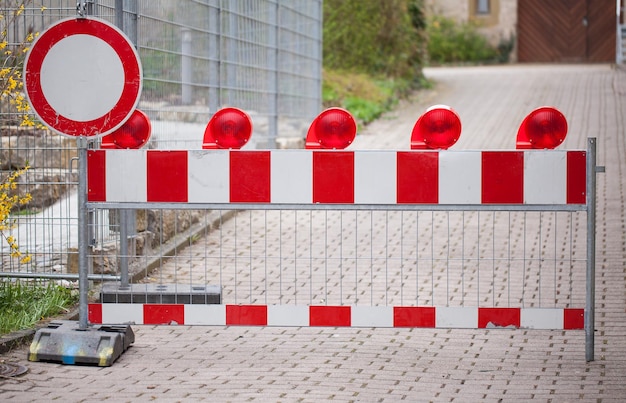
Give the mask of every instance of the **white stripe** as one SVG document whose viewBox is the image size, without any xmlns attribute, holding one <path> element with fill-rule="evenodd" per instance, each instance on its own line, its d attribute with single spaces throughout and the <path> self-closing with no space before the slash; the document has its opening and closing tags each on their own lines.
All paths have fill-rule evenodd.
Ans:
<svg viewBox="0 0 626 403">
<path fill-rule="evenodd" d="M 292 306 L 286 305 L 268 305 L 268 318 L 267 316 L 268 326 L 290 326 L 305 327 L 309 326 L 309 306 L 294 305 Z"/>
<path fill-rule="evenodd" d="M 351 306 L 351 327 L 393 327 L 393 306 Z"/>
<path fill-rule="evenodd" d="M 453 152 L 441 151 L 439 154 L 439 204 L 481 204 L 481 174 L 482 156 L 481 152 L 476 151 L 464 152 Z"/>
<path fill-rule="evenodd" d="M 478 308 L 472 307 L 438 307 L 436 310 L 436 328 L 463 328 L 476 329 L 478 326 Z"/>
<path fill-rule="evenodd" d="M 106 199 L 110 202 L 147 202 L 147 154 L 146 150 L 108 150 L 106 153 Z"/>
<path fill-rule="evenodd" d="M 312 202 L 312 152 L 301 150 L 290 150 L 288 151 L 275 151 L 271 152 L 271 176 L 270 180 L 271 192 L 271 203 L 304 203 L 308 204 Z"/>
<path fill-rule="evenodd" d="M 184 305 L 185 325 L 205 325 L 226 326 L 226 306 L 224 305 L 211 304 L 207 305 L 199 304 Z"/>
<path fill-rule="evenodd" d="M 567 168 L 567 156 L 566 152 L 560 151 L 533 151 L 524 153 L 524 202 L 530 204 L 566 204 Z"/>
<path fill-rule="evenodd" d="M 564 325 L 564 313 L 562 309 L 534 308 L 521 308 L 520 325 L 521 328 L 540 329 L 563 329 Z"/>
<path fill-rule="evenodd" d="M 101 305 L 102 309 L 102 324 L 143 324 L 144 322 L 143 304 L 118 304 L 109 303 Z"/>
<path fill-rule="evenodd" d="M 228 203 L 230 200 L 230 191 L 229 182 L 230 178 L 229 155 L 229 150 L 196 150 L 188 152 L 188 203 Z"/>
<path fill-rule="evenodd" d="M 397 177 L 397 152 L 393 151 L 363 151 L 354 153 L 355 161 L 354 177 L 355 187 L 355 204 L 395 204 L 397 201 L 396 197 Z"/>
</svg>

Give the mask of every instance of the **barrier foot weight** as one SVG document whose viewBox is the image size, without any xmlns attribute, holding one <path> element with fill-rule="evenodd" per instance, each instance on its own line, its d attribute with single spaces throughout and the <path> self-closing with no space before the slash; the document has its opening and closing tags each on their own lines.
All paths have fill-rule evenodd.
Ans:
<svg viewBox="0 0 626 403">
<path fill-rule="evenodd" d="M 134 342 L 134 333 L 129 325 L 97 325 L 91 326 L 86 329 L 80 329 L 79 322 L 69 321 L 53 321 L 45 328 L 39 329 L 35 334 L 29 350 L 28 361 L 40 361 L 53 362 L 72 365 L 81 364 L 86 365 L 111 366 Z"/>
</svg>

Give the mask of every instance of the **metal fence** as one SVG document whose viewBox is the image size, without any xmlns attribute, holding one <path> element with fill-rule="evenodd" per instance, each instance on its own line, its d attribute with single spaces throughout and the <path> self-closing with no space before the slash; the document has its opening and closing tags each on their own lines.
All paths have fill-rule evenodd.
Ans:
<svg viewBox="0 0 626 403">
<path fill-rule="evenodd" d="M 254 133 L 247 148 L 291 147 L 302 145 L 307 127 L 321 109 L 322 0 L 257 0 L 233 1 L 213 0 L 197 1 L 99 0 L 85 2 L 84 13 L 115 23 L 137 46 L 144 72 L 143 90 L 139 106 L 151 118 L 152 136 L 147 147 L 153 149 L 185 149 L 200 148 L 205 127 L 211 115 L 224 106 L 235 106 L 246 110 L 252 116 Z M 2 247 L 2 276 L 25 277 L 41 276 L 74 279 L 77 272 L 77 154 L 75 141 L 46 131 L 18 127 L 20 116 L 6 101 L 0 104 L 0 168 L 3 175 L 15 168 L 30 164 L 31 168 L 20 180 L 19 191 L 32 193 L 33 200 L 14 215 L 16 226 L 12 232 L 22 249 L 32 254 L 33 262 L 25 266 L 10 258 L 8 246 Z M 28 2 L 20 16 L 4 19 L 11 22 L 7 28 L 8 48 L 14 50 L 30 31 L 36 34 L 60 19 L 77 16 L 77 1 L 45 0 Z M 131 238 L 137 229 L 133 219 L 121 221 L 130 223 L 121 227 L 117 211 L 95 210 L 90 212 L 90 246 L 95 256 L 102 256 L 103 251 L 120 248 L 119 233 L 129 231 Z M 165 213 L 147 210 L 135 213 L 140 217 L 149 217 L 148 223 L 158 243 L 177 238 L 179 232 L 198 222 L 198 216 L 174 220 L 178 223 L 170 227 Z M 8 2 L 0 4 L 0 11 L 6 16 L 16 15 L 15 3 Z M 94 257 L 96 273 L 100 266 L 117 266 L 117 262 L 101 263 Z M 20 61 L 7 57 L 11 63 Z"/>
</svg>

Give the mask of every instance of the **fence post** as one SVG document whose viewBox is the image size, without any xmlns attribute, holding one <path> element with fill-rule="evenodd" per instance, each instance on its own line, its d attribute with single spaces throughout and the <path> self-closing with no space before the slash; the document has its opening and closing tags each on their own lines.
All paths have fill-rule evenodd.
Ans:
<svg viewBox="0 0 626 403">
<path fill-rule="evenodd" d="M 270 109 L 268 115 L 268 129 L 267 148 L 275 149 L 277 145 L 278 125 L 278 110 L 279 78 L 280 36 L 280 3 L 277 2 L 273 7 L 273 17 L 271 21 L 275 26 L 269 29 L 270 41 L 268 58 L 270 66 L 274 73 L 271 74 L 269 90 L 272 93 L 270 97 L 269 104 Z"/>
<path fill-rule="evenodd" d="M 586 338 L 585 339 L 586 362 L 594 361 L 595 300 L 595 255 L 596 233 L 596 149 L 596 138 L 588 138 L 586 166 L 587 174 L 586 186 L 587 202 L 587 246 L 586 269 L 586 303 L 584 320 Z"/>
<path fill-rule="evenodd" d="M 188 28 L 182 28 L 181 31 L 182 42 L 181 47 L 181 88 L 182 86 L 181 94 L 183 106 L 192 104 L 192 84 L 193 79 L 192 62 L 191 53 L 192 55 L 192 31 Z"/>
<path fill-rule="evenodd" d="M 120 289 L 129 289 L 129 250 L 128 246 L 129 236 L 129 227 L 131 216 L 131 210 L 125 209 L 119 209 L 119 223 L 120 245 L 120 257 L 119 261 L 120 275 Z"/>
<path fill-rule="evenodd" d="M 222 37 L 220 16 L 221 10 L 219 6 L 219 1 L 212 1 L 209 6 L 208 24 L 211 30 L 208 36 L 208 55 L 209 61 L 208 82 L 208 105 L 211 116 L 219 109 L 221 102 L 221 88 L 222 84 L 220 80 L 221 55 L 220 47 L 222 42 L 221 35 Z"/>
</svg>

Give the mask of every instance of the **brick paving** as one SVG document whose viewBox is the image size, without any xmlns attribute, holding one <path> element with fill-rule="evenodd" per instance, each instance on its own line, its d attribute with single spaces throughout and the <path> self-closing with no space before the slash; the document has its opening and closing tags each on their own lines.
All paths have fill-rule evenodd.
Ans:
<svg viewBox="0 0 626 403">
<path fill-rule="evenodd" d="M 626 109 L 626 71 L 606 65 L 518 65 L 504 66 L 425 69 L 426 75 L 437 83 L 433 90 L 419 94 L 364 130 L 351 148 L 408 149 L 412 126 L 419 115 L 431 104 L 449 104 L 460 114 L 464 133 L 453 149 L 514 149 L 517 128 L 526 114 L 539 105 L 554 105 L 561 109 L 569 121 L 569 134 L 562 149 L 586 148 L 586 137 L 598 137 L 598 165 L 606 165 L 606 173 L 598 176 L 596 311 L 595 362 L 585 363 L 584 331 L 565 331 L 490 329 L 414 329 L 133 326 L 137 341 L 112 367 L 103 368 L 27 362 L 25 347 L 8 353 L 0 358 L 29 367 L 29 373 L 20 377 L 0 380 L 0 398 L 4 401 L 249 401 L 461 401 L 529 401 L 562 402 L 585 401 L 617 402 L 626 399 L 626 238 L 624 210 Z"/>
</svg>

